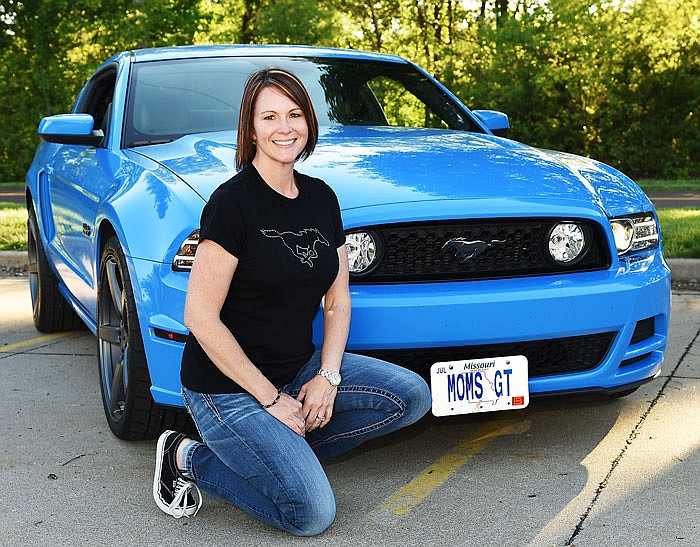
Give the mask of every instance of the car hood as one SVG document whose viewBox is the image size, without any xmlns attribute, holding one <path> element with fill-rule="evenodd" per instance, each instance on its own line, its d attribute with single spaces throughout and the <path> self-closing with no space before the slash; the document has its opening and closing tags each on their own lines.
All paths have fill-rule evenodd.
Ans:
<svg viewBox="0 0 700 547">
<path fill-rule="evenodd" d="M 381 205 L 434 201 L 483 199 L 533 201 L 550 200 L 571 200 L 578 207 L 595 208 L 609 216 L 625 214 L 652 209 L 645 195 L 630 179 L 608 166 L 583 157 L 533 148 L 510 140 L 488 135 L 443 130 L 383 127 L 332 127 L 322 129 L 316 149 L 311 157 L 296 166 L 299 171 L 324 179 L 333 187 L 344 210 Z M 206 201 L 214 189 L 235 174 L 235 132 L 184 136 L 173 143 L 141 147 L 133 150 L 158 162 L 176 174 Z"/>
</svg>

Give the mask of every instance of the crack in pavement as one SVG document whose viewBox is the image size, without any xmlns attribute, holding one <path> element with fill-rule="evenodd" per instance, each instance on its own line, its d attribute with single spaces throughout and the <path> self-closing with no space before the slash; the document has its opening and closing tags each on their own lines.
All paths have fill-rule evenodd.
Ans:
<svg viewBox="0 0 700 547">
<path fill-rule="evenodd" d="M 628 437 L 618 456 L 614 459 L 608 472 L 596 489 L 592 500 L 584 513 L 581 517 L 572 534 L 564 546 L 572 546 L 574 541 L 583 529 L 584 524 L 598 501 L 604 489 L 606 488 L 611 477 L 632 444 L 638 436 L 642 426 L 665 392 L 671 381 L 678 379 L 675 374 L 687 356 L 691 355 L 691 349 L 700 336 L 700 328 L 685 349 L 678 361 L 656 395 L 640 418 Z"/>
</svg>

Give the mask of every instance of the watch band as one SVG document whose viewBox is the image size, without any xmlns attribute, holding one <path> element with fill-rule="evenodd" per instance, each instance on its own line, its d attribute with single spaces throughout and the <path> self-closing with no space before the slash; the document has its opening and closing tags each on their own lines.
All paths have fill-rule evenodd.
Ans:
<svg viewBox="0 0 700 547">
<path fill-rule="evenodd" d="M 341 376 L 339 372 L 330 371 L 320 368 L 317 372 L 317 374 L 325 378 L 330 382 L 332 386 L 338 386 L 341 381 Z"/>
</svg>

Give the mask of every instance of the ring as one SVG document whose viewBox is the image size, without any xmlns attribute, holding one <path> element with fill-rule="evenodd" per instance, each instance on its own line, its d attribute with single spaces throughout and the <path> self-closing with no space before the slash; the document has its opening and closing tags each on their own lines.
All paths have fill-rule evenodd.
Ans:
<svg viewBox="0 0 700 547">
<path fill-rule="evenodd" d="M 327 418 L 325 416 L 321 416 L 317 415 L 316 419 L 322 421 L 323 421 Z"/>
</svg>

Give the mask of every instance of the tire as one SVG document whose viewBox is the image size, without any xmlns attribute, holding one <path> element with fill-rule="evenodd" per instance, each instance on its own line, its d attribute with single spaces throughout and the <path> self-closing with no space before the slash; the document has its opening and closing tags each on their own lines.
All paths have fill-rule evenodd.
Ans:
<svg viewBox="0 0 700 547">
<path fill-rule="evenodd" d="M 41 332 L 50 333 L 84 329 L 85 325 L 60 293 L 58 287 L 58 281 L 47 260 L 40 235 L 36 215 L 30 206 L 28 213 L 28 275 L 32 305 L 34 326 Z"/>
<path fill-rule="evenodd" d="M 123 440 L 154 439 L 165 429 L 189 430 L 189 418 L 185 411 L 158 405 L 153 401 L 150 391 L 151 382 L 136 309 L 131 281 L 123 251 L 116 236 L 111 236 L 106 242 L 101 254 L 98 285 L 97 306 L 98 362 L 102 398 L 107 422 L 114 435 Z"/>
</svg>

